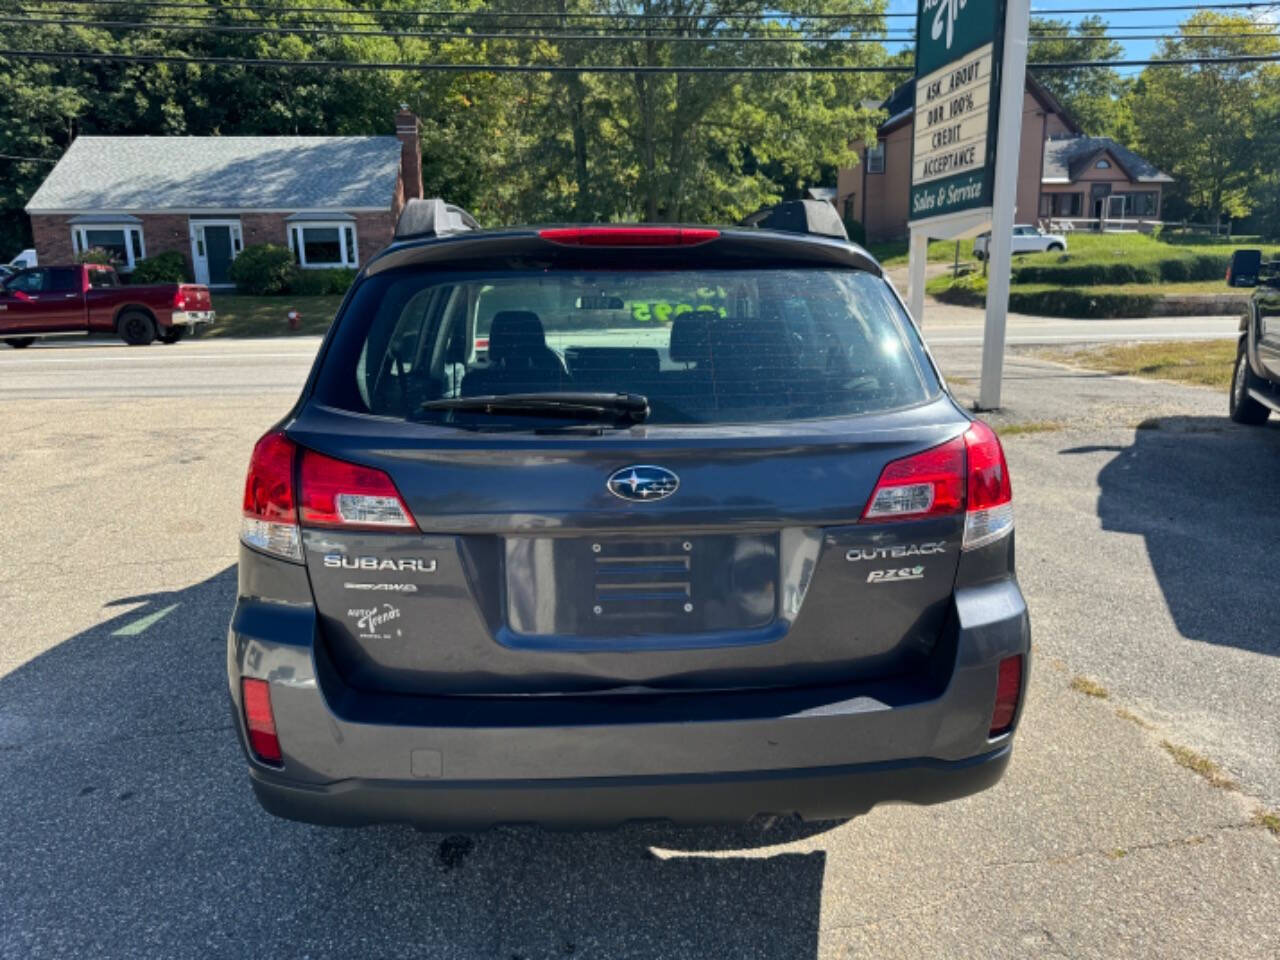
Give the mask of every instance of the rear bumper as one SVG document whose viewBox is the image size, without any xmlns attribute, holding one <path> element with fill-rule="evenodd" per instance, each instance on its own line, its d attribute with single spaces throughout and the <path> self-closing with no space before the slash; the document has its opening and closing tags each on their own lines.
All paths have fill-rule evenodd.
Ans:
<svg viewBox="0 0 1280 960">
<path fill-rule="evenodd" d="M 206 311 L 173 311 L 171 318 L 171 324 L 175 326 L 181 326 L 194 327 L 212 324 L 216 318 L 216 312 L 212 310 Z"/>
<path fill-rule="evenodd" d="M 628 822 L 657 819 L 687 824 L 740 823 L 761 815 L 794 815 L 810 821 L 841 819 L 861 814 L 880 802 L 938 803 L 975 793 L 996 784 L 1012 756 L 1010 744 L 989 753 L 959 761 L 919 760 L 736 774 L 471 782 L 445 782 L 348 780 L 322 785 L 291 783 L 252 769 L 252 786 L 263 809 L 279 817 L 332 826 L 352 826 L 392 822 L 408 823 L 441 830 L 486 828 L 497 824 L 532 823 L 563 827 L 605 827 Z"/>
<path fill-rule="evenodd" d="M 735 822 L 765 813 L 831 820 L 854 816 L 881 802 L 934 803 L 982 790 L 998 780 L 1008 762 L 1013 731 L 989 738 L 999 661 L 1012 654 L 1024 655 L 1023 695 L 1029 674 L 1030 631 L 1025 602 L 1012 578 L 955 591 L 952 624 L 924 676 L 809 688 L 747 691 L 547 697 L 440 697 L 366 694 L 345 685 L 326 657 L 303 567 L 252 557 L 241 565 L 240 595 L 229 631 L 228 670 L 237 729 L 245 744 L 240 698 L 241 677 L 267 679 L 285 763 L 271 768 L 249 757 L 250 775 L 263 807 L 281 816 L 326 824 L 405 822 L 447 828 L 522 821 L 584 826 L 655 818 L 689 822 Z M 291 601 L 264 602 L 257 573 L 271 563 L 275 596 L 292 591 Z"/>
</svg>

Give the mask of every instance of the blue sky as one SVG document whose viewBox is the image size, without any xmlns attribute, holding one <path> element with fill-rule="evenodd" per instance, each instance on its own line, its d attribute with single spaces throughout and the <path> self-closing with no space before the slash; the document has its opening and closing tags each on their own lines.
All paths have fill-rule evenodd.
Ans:
<svg viewBox="0 0 1280 960">
<path fill-rule="evenodd" d="M 1144 28 L 1140 29 L 1118 29 L 1114 31 L 1117 36 L 1128 34 L 1171 34 L 1176 32 L 1176 25 L 1186 19 L 1193 11 L 1100 14 L 1112 28 Z M 1033 23 L 1038 13 L 1075 22 L 1083 16 L 1054 12 L 1067 8 L 1096 8 L 1108 6 L 1101 0 L 1031 0 Z M 1153 40 L 1136 40 L 1125 44 L 1125 59 L 1142 59 L 1154 56 L 1158 42 Z M 1125 0 L 1121 5 L 1128 7 L 1155 7 L 1186 3 L 1193 0 Z M 914 13 L 917 8 L 916 0 L 890 0 L 888 11 L 892 13 Z M 902 31 L 911 27 L 911 21 L 895 19 L 889 21 L 891 31 Z M 898 49 L 901 44 L 889 44 L 889 50 Z"/>
</svg>

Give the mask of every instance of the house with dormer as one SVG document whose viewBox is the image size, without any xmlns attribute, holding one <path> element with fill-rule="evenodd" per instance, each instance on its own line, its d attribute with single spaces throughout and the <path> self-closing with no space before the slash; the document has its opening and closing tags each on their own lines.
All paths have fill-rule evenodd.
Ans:
<svg viewBox="0 0 1280 960">
<path fill-rule="evenodd" d="M 1047 88 L 1028 73 L 1024 98 L 1015 221 L 1080 229 L 1097 227 L 1085 221 L 1125 221 L 1126 229 L 1142 229 L 1144 224 L 1160 220 L 1163 187 L 1173 179 L 1137 154 L 1111 138 L 1088 136 Z M 907 237 L 915 93 L 914 80 L 901 84 L 880 106 L 887 116 L 877 129 L 876 144 L 859 148 L 859 164 L 839 171 L 834 202 L 844 218 L 863 223 L 869 243 L 895 240 Z"/>
</svg>

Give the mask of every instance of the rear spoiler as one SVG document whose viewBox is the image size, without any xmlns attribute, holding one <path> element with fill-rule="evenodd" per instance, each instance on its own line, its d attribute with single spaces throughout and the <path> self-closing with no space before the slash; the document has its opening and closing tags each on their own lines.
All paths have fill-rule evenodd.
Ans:
<svg viewBox="0 0 1280 960">
<path fill-rule="evenodd" d="M 796 233 L 830 237 L 848 242 L 849 238 L 845 226 L 832 204 L 824 200 L 805 199 L 801 200 L 785 201 L 752 214 L 740 221 L 739 226 L 779 230 Z"/>
<path fill-rule="evenodd" d="M 439 198 L 414 198 L 407 201 L 398 218 L 394 237 L 396 241 L 412 239 L 442 236 L 481 229 L 472 215 L 462 208 Z"/>
</svg>

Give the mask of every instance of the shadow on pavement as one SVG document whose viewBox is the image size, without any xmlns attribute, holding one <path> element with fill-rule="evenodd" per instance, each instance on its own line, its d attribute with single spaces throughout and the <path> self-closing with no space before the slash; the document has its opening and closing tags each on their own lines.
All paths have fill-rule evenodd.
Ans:
<svg viewBox="0 0 1280 960">
<path fill-rule="evenodd" d="M 253 798 L 230 721 L 225 675 L 225 631 L 236 580 L 234 567 L 186 589 L 117 601 L 142 605 L 75 636 L 0 680 L 0 956 L 423 956 L 492 958 L 737 956 L 799 958 L 816 956 L 825 854 L 743 850 L 791 841 L 829 829 L 831 824 L 704 830 L 637 826 L 606 833 L 566 834 L 511 828 L 462 838 L 423 834 L 403 826 L 336 831 L 285 822 L 261 812 Z"/>
<path fill-rule="evenodd" d="M 1060 450 L 1065 456 L 1111 450 L 1118 452 L 1099 473 L 1098 514 L 1105 530 L 1143 535 L 1155 575 L 1179 632 L 1186 638 L 1280 656 L 1280 632 L 1276 631 L 1275 548 L 1280 541 L 1280 426 L 1274 419 L 1264 428 L 1237 426 L 1225 417 L 1170 416 L 1150 418 L 1137 425 L 1132 446 L 1084 446 Z"/>
</svg>

